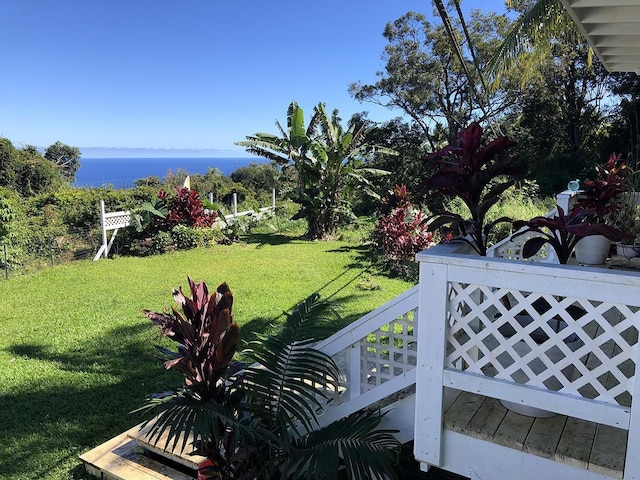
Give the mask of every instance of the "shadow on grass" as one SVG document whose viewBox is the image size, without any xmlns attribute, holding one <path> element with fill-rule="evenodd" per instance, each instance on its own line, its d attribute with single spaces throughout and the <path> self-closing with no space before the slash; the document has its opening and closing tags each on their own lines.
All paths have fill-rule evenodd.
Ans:
<svg viewBox="0 0 640 480">
<path fill-rule="evenodd" d="M 262 234 L 252 233 L 242 238 L 242 240 L 248 243 L 253 244 L 257 244 L 257 248 L 267 245 L 276 246 L 289 244 L 303 239 L 301 237 L 288 235 L 284 234 L 274 233 Z"/>
<path fill-rule="evenodd" d="M 85 343 L 82 347 L 61 352 L 48 347 L 26 343 L 17 343 L 7 349 L 14 357 L 16 362 L 24 363 L 27 379 L 13 391 L 0 395 L 0 478 L 36 478 L 40 479 L 85 478 L 77 456 L 141 422 L 144 418 L 129 413 L 141 405 L 147 394 L 162 390 L 161 382 L 178 382 L 179 378 L 165 372 L 160 362 L 153 357 L 153 343 L 145 333 L 152 327 L 142 324 L 117 328 L 98 339 Z M 57 368 L 54 379 L 49 364 L 43 377 L 38 377 L 37 371 L 42 368 L 42 362 L 54 364 Z"/>
</svg>

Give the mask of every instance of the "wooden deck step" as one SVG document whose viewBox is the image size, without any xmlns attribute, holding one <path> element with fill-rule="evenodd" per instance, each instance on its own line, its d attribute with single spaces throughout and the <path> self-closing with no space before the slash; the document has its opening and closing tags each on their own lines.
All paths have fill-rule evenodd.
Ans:
<svg viewBox="0 0 640 480">
<path fill-rule="evenodd" d="M 149 440 L 148 433 L 151 427 L 150 423 L 144 428 L 138 426 L 133 428 L 127 432 L 130 438 L 136 441 L 141 447 L 162 457 L 167 458 L 190 469 L 197 470 L 199 464 L 206 459 L 206 457 L 190 453 L 194 450 L 191 446 L 192 442 L 188 438 L 185 450 L 181 452 L 182 436 L 178 438 L 178 443 L 175 448 L 171 448 L 172 443 L 166 447 L 168 430 L 160 438 L 156 439 L 152 442 Z"/>
<path fill-rule="evenodd" d="M 462 392 L 445 412 L 444 428 L 459 433 L 542 457 L 616 478 L 623 478 L 623 473 L 628 431 L 560 415 L 547 418 L 533 418 L 517 414 L 508 410 L 498 400 L 467 392 Z"/>
<path fill-rule="evenodd" d="M 80 456 L 80 460 L 84 463 L 86 471 L 97 478 L 104 480 L 193 480 L 195 476 L 184 473 L 160 462 L 152 459 L 142 453 L 136 441 L 131 438 L 131 431 L 127 431 Z"/>
</svg>

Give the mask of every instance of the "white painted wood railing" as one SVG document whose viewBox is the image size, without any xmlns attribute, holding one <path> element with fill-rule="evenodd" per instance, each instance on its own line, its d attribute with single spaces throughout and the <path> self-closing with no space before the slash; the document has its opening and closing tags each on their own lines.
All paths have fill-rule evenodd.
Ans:
<svg viewBox="0 0 640 480">
<path fill-rule="evenodd" d="M 420 265 L 419 343 L 416 385 L 416 397 L 421 399 L 421 408 L 416 411 L 415 453 L 419 461 L 431 465 L 441 465 L 443 389 L 447 387 L 525 405 L 628 430 L 628 452 L 637 452 L 640 445 L 640 413 L 632 408 L 632 399 L 639 393 L 640 383 L 634 381 L 638 355 L 638 329 L 640 325 L 640 274 L 593 268 L 511 261 L 465 254 L 457 244 L 438 245 L 417 255 Z M 631 453 L 626 458 L 624 479 L 637 477 L 640 473 L 640 457 Z M 531 333 L 543 333 L 539 344 L 532 340 Z M 559 319 L 565 327 L 558 332 L 553 331 Z"/>
<path fill-rule="evenodd" d="M 320 417 L 320 425 L 325 425 L 361 409 L 369 407 L 385 399 L 398 395 L 415 384 L 415 371 L 417 360 L 417 328 L 418 286 L 405 292 L 379 308 L 356 321 L 320 343 L 315 347 L 334 358 L 342 373 L 342 377 L 338 391 L 331 389 L 325 392 L 330 396 L 326 410 Z"/>
</svg>

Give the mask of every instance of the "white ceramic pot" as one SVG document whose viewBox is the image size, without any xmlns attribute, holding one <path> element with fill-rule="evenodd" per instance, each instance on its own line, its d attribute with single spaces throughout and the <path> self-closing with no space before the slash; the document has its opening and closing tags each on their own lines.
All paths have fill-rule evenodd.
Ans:
<svg viewBox="0 0 640 480">
<path fill-rule="evenodd" d="M 599 265 L 604 264 L 608 255 L 611 245 L 611 241 L 605 237 L 600 235 L 593 235 L 582 238 L 577 244 L 575 248 L 575 257 L 577 262 L 588 265 Z"/>
</svg>

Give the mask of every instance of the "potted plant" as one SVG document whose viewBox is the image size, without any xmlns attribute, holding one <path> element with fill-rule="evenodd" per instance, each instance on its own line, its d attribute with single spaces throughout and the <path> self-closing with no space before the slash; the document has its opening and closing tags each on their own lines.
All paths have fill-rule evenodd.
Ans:
<svg viewBox="0 0 640 480">
<path fill-rule="evenodd" d="M 483 130 L 479 123 L 473 122 L 467 127 L 461 130 L 457 146 L 448 146 L 441 150 L 426 156 L 424 161 L 431 161 L 433 173 L 418 186 L 421 191 L 435 191 L 447 197 L 458 197 L 470 212 L 470 219 L 449 211 L 438 211 L 428 219 L 430 230 L 434 231 L 448 225 L 451 233 L 457 234 L 458 238 L 470 244 L 479 255 L 486 256 L 488 239 L 494 228 L 500 223 L 512 221 L 508 217 L 502 217 L 490 222 L 485 221 L 488 211 L 499 201 L 502 194 L 516 183 L 514 176 L 524 171 L 516 163 L 516 159 L 506 156 L 505 152 L 517 143 L 504 136 L 499 137 L 483 145 Z"/>
<path fill-rule="evenodd" d="M 628 189 L 628 170 L 621 157 L 613 153 L 605 164 L 596 166 L 596 179 L 584 181 L 584 189 L 576 202 L 576 206 L 586 212 L 584 221 L 597 224 L 612 223 L 622 208 L 621 199 Z M 611 244 L 610 239 L 602 235 L 590 235 L 577 243 L 575 250 L 576 260 L 581 263 L 590 264 L 603 264 L 609 252 Z"/>
<path fill-rule="evenodd" d="M 162 313 L 148 311 L 144 312 L 167 338 L 177 343 L 177 351 L 158 346 L 163 356 L 165 368 L 176 368 L 184 375 L 184 385 L 167 392 L 151 395 L 138 411 L 150 414 L 148 436 L 153 443 L 165 438 L 163 448 L 184 450 L 189 446 L 208 458 L 199 466 L 198 479 L 214 478 L 224 480 L 247 478 L 275 479 L 338 478 L 345 472 L 348 478 L 398 478 L 395 469 L 400 445 L 390 431 L 378 428 L 383 417 L 376 411 L 362 411 L 318 429 L 317 415 L 327 394 L 319 386 L 332 385 L 337 392 L 339 371 L 332 359 L 313 347 L 318 326 L 331 318 L 335 305 L 319 300 L 319 294 L 313 294 L 287 314 L 282 329 L 273 336 L 260 336 L 242 352 L 248 363 L 233 360 L 239 340 L 239 328 L 232 318 L 233 295 L 225 282 L 210 294 L 204 281 L 196 284 L 189 278 L 191 297 L 186 296 L 180 288 L 172 293 L 180 309 Z"/>
<path fill-rule="evenodd" d="M 583 239 L 591 236 L 600 235 L 612 241 L 620 241 L 631 236 L 610 225 L 589 221 L 593 217 L 593 213 L 576 205 L 566 214 L 561 207 L 557 206 L 557 214 L 552 217 L 539 216 L 526 221 L 513 221 L 514 228 L 519 231 L 511 237 L 514 238 L 529 232 L 534 232 L 540 235 L 529 239 L 524 243 L 522 255 L 525 259 L 534 256 L 546 243 L 553 248 L 561 264 L 567 264 L 578 243 Z"/>
</svg>

